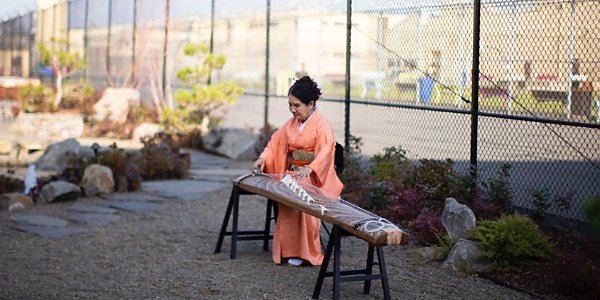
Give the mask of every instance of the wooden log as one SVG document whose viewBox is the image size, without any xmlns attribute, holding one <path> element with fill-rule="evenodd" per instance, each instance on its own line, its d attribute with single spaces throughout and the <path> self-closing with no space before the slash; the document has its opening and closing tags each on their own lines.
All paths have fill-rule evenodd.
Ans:
<svg viewBox="0 0 600 300">
<path fill-rule="evenodd" d="M 327 195 L 318 188 L 305 184 L 299 183 L 313 201 L 307 202 L 295 191 L 291 189 L 284 183 L 280 181 L 281 175 L 249 174 L 240 177 L 233 182 L 242 189 L 263 196 L 321 219 L 329 223 L 337 225 L 349 233 L 366 241 L 372 246 L 377 247 L 406 243 L 405 233 L 395 225 L 373 213 L 356 206 L 340 198 L 337 199 Z"/>
</svg>

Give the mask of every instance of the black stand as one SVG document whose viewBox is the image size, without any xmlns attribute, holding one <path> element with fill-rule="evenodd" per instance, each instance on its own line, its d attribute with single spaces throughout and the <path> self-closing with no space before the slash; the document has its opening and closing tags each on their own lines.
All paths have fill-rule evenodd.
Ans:
<svg viewBox="0 0 600 300">
<path fill-rule="evenodd" d="M 235 260 L 237 249 L 237 241 L 244 240 L 263 240 L 263 251 L 268 251 L 268 241 L 274 237 L 270 233 L 270 228 L 271 220 L 275 219 L 277 212 L 276 207 L 271 199 L 268 199 L 267 204 L 265 223 L 265 226 L 263 230 L 238 230 L 239 195 L 254 195 L 253 193 L 240 189 L 238 185 L 234 184 L 230 198 L 222 224 L 218 240 L 214 253 L 220 253 L 224 237 L 225 236 L 232 236 L 230 258 Z M 228 224 L 230 217 L 233 217 L 232 227 L 231 231 L 227 231 Z M 231 215 L 233 210 L 233 216 Z"/>
<path fill-rule="evenodd" d="M 376 248 L 369 245 L 367 257 L 366 269 L 340 271 L 340 242 L 343 231 L 338 225 L 333 225 L 332 232 L 330 236 L 322 265 L 314 289 L 312 298 L 318 300 L 323 283 L 325 277 L 333 277 L 333 299 L 339 299 L 340 289 L 340 283 L 347 282 L 364 281 L 364 285 L 363 294 L 370 294 L 371 280 L 381 280 L 384 295 L 384 299 L 391 299 L 390 295 L 386 269 L 385 265 L 383 249 L 379 247 Z M 333 272 L 327 272 L 328 267 L 332 252 L 334 257 L 333 263 L 334 267 Z M 379 265 L 379 274 L 372 274 L 374 264 Z M 378 263 L 373 262 L 375 248 L 377 252 Z"/>
</svg>

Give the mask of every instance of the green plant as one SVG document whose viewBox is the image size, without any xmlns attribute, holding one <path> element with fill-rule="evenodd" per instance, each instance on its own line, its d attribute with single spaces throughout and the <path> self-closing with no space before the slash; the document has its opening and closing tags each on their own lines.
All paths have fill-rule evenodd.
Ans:
<svg viewBox="0 0 600 300">
<path fill-rule="evenodd" d="M 512 205 L 513 193 L 509 183 L 509 179 L 510 175 L 509 172 L 511 168 L 511 164 L 503 164 L 498 172 L 496 177 L 491 178 L 488 182 L 489 192 L 489 197 L 491 202 L 498 208 L 503 212 L 508 213 L 512 211 Z"/>
<path fill-rule="evenodd" d="M 369 171 L 374 181 L 379 182 L 383 181 L 388 182 L 400 183 L 404 180 L 412 169 L 412 165 L 406 156 L 406 151 L 399 147 L 386 147 L 383 154 L 376 154 L 371 158 L 370 163 Z"/>
<path fill-rule="evenodd" d="M 176 91 L 175 98 L 177 105 L 176 109 L 165 109 L 161 117 L 161 123 L 166 130 L 184 132 L 189 129 L 198 128 L 205 132 L 211 127 L 219 123 L 219 119 L 213 115 L 213 111 L 234 103 L 240 97 L 243 92 L 242 88 L 231 82 L 224 82 L 214 85 L 209 83 L 210 74 L 216 69 L 222 69 L 226 61 L 225 56 L 210 53 L 207 45 L 203 44 L 189 44 L 184 47 L 184 55 L 198 59 L 200 64 L 178 70 L 177 75 L 178 79 L 188 85 L 191 85 L 191 89 L 180 90 Z"/>
<path fill-rule="evenodd" d="M 446 258 L 454 246 L 456 242 L 452 240 L 448 234 L 443 234 L 439 233 L 437 234 L 436 235 L 436 240 L 434 244 L 434 249 L 435 247 L 436 252 L 440 253 L 440 257 Z"/>
<path fill-rule="evenodd" d="M 541 233 L 537 225 L 529 218 L 525 216 L 515 215 L 504 215 L 493 221 L 482 221 L 470 232 L 469 238 L 482 244 L 483 257 L 492 261 L 494 268 L 510 270 L 523 266 L 529 265 L 540 259 L 548 258 L 554 255 L 554 248 L 546 236 Z"/>
<path fill-rule="evenodd" d="M 407 182 L 408 182 L 408 186 L 418 186 L 422 191 L 428 195 L 428 202 L 427 206 L 432 209 L 438 211 L 442 211 L 446 197 L 453 195 L 454 190 L 458 181 L 458 176 L 453 169 L 454 163 L 452 160 L 448 159 L 444 161 L 425 159 L 421 159 L 419 164 L 413 171 L 412 175 Z"/>
<path fill-rule="evenodd" d="M 54 94 L 52 89 L 42 84 L 38 85 L 28 85 L 22 88 L 20 91 L 22 98 L 22 107 L 23 111 L 28 112 L 49 112 L 54 111 L 56 107 L 54 106 L 52 98 Z"/>
<path fill-rule="evenodd" d="M 120 192 L 124 192 L 128 191 L 128 184 L 127 180 L 128 176 L 128 158 L 127 154 L 124 149 L 119 149 L 116 143 L 114 143 L 110 146 L 110 150 L 98 152 L 98 160 L 99 164 L 107 166 L 112 170 L 113 175 L 113 179 L 115 183 L 115 190 Z"/>
<path fill-rule="evenodd" d="M 55 73 L 55 84 L 56 92 L 55 99 L 53 103 L 54 107 L 58 107 L 62 101 L 63 91 L 62 82 L 64 78 L 69 76 L 85 67 L 85 62 L 80 53 L 66 51 L 68 44 L 66 40 L 57 39 L 53 37 L 49 40 L 52 45 L 51 48 L 42 43 L 38 47 L 39 57 L 41 65 L 52 67 Z"/>
<path fill-rule="evenodd" d="M 379 182 L 374 185 L 367 193 L 367 203 L 368 209 L 375 210 L 379 210 L 384 208 L 388 205 L 387 186 L 385 182 Z"/>
<path fill-rule="evenodd" d="M 600 196 L 596 196 L 590 198 L 585 201 L 583 209 L 586 216 L 590 222 L 590 223 L 596 232 L 600 234 Z"/>
<path fill-rule="evenodd" d="M 543 220 L 546 210 L 551 206 L 551 194 L 549 189 L 545 188 L 540 190 L 536 190 L 531 193 L 534 198 L 533 202 L 534 206 L 534 211 L 531 215 L 533 219 L 539 220 Z"/>
<path fill-rule="evenodd" d="M 83 81 L 77 82 L 65 82 L 63 88 L 63 96 L 60 105 L 61 108 L 71 109 L 75 108 L 79 108 L 85 105 L 86 103 L 93 102 L 93 98 L 95 91 L 94 87 L 90 83 Z"/>
</svg>

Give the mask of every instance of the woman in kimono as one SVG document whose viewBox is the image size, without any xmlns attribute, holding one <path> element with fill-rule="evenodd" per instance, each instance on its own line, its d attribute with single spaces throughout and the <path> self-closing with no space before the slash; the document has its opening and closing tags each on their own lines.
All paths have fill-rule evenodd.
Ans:
<svg viewBox="0 0 600 300">
<path fill-rule="evenodd" d="M 295 82 L 290 88 L 288 94 L 289 109 L 293 116 L 279 129 L 273 134 L 269 143 L 258 159 L 253 163 L 253 169 L 273 174 L 289 173 L 298 181 L 305 181 L 337 197 L 341 194 L 343 185 L 337 176 L 334 167 L 335 141 L 332 127 L 316 107 L 316 101 L 320 98 L 321 92 L 316 83 L 308 76 L 304 76 Z M 272 257 L 275 264 L 280 264 L 286 260 L 290 264 L 296 266 L 304 264 L 321 265 L 323 258 L 321 251 L 319 233 L 321 224 L 319 219 L 284 205 L 278 203 L 278 216 L 275 227 Z"/>
</svg>

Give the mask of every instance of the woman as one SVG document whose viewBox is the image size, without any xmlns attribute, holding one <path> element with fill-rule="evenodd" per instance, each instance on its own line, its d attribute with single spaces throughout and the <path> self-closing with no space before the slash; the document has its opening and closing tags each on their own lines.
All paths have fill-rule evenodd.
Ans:
<svg viewBox="0 0 600 300">
<path fill-rule="evenodd" d="M 293 117 L 272 135 L 271 139 L 264 151 L 253 165 L 253 169 L 262 171 L 266 173 L 279 174 L 287 173 L 293 175 L 297 181 L 303 180 L 335 196 L 339 196 L 342 190 L 343 185 L 337 176 L 334 167 L 335 141 L 331 125 L 320 113 L 316 107 L 316 101 L 320 98 L 321 92 L 316 83 L 308 76 L 304 76 L 295 82 L 290 88 L 288 94 L 289 109 Z M 311 265 L 321 265 L 323 258 L 320 248 L 320 220 L 316 218 L 279 203 L 279 212 L 275 227 L 272 258 L 275 263 L 279 264 L 286 259 L 289 264 L 297 266 L 307 263 Z"/>
</svg>

